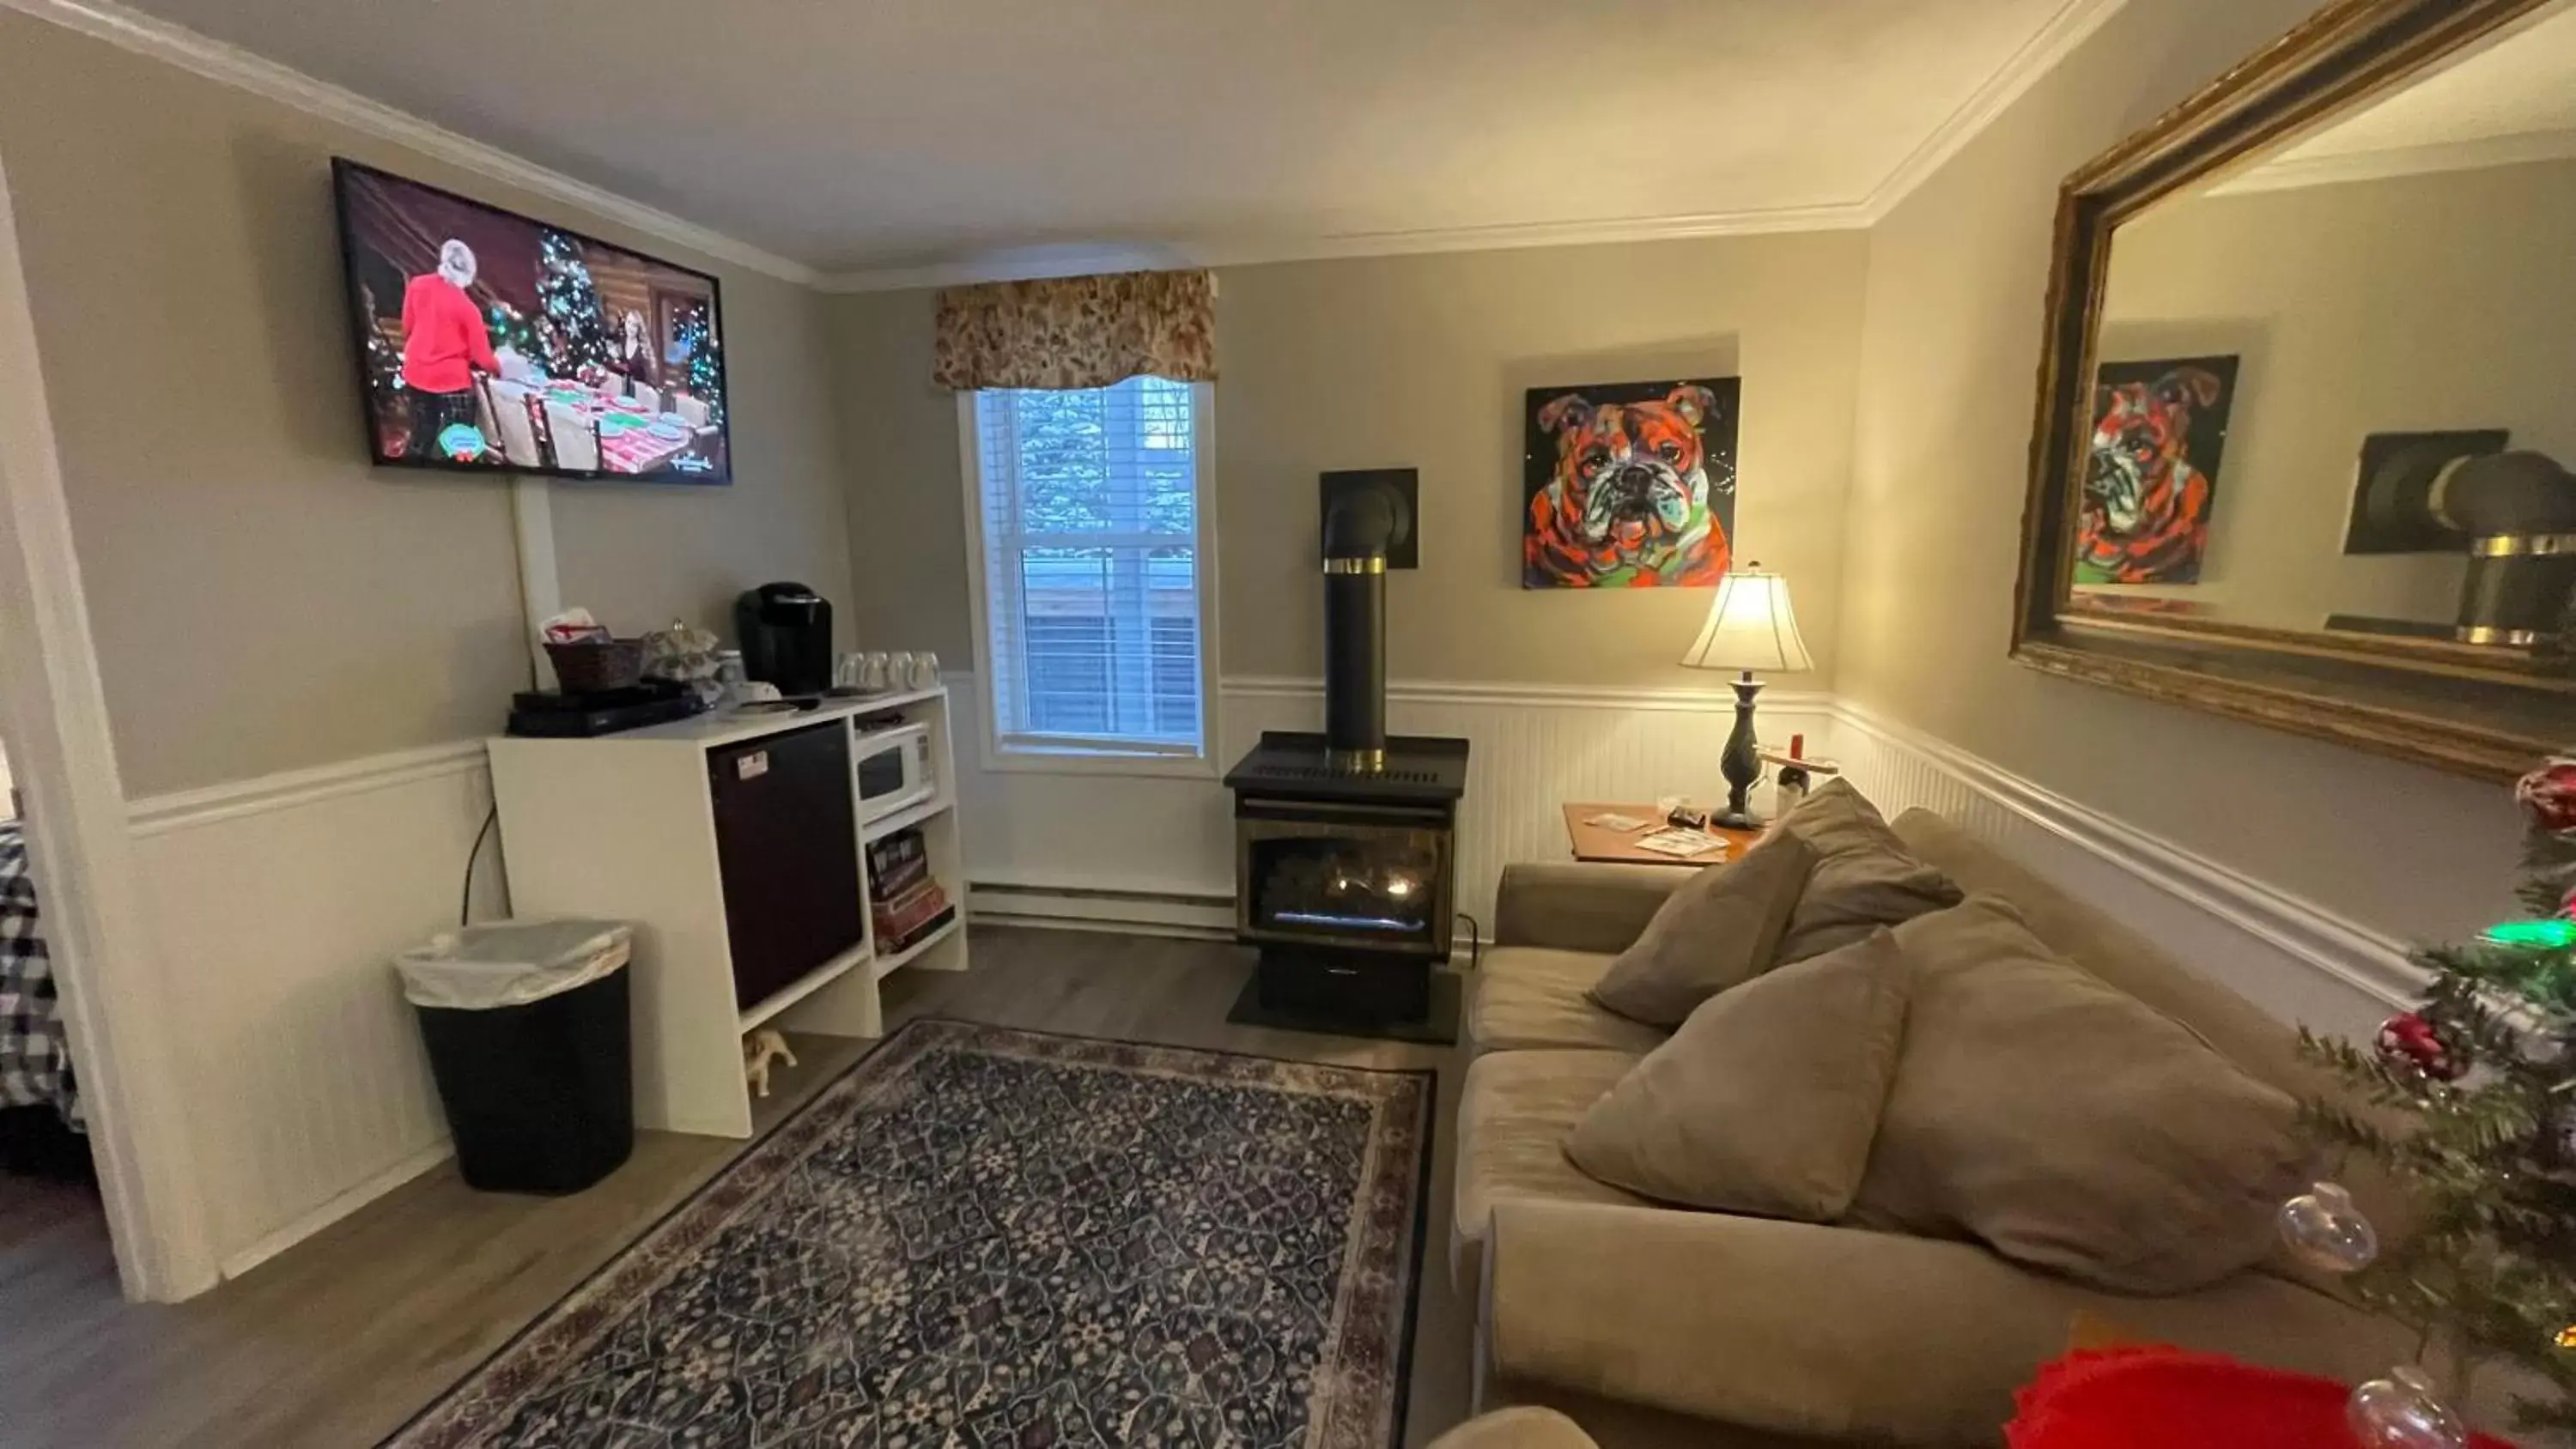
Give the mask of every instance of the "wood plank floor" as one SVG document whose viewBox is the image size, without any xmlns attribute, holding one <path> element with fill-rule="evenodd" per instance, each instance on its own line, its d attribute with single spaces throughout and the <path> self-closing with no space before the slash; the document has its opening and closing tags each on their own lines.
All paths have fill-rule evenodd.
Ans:
<svg viewBox="0 0 2576 1449">
<path fill-rule="evenodd" d="M 129 1305 L 119 1299 L 102 1219 L 76 1192 L 0 1187 L 0 1447 L 26 1449 L 168 1446 L 363 1449 L 393 1430 L 720 1169 L 741 1147 L 723 1140 L 646 1132 L 624 1169 L 572 1199 L 536 1199 L 475 1193 L 444 1165 L 241 1278 L 185 1305 Z M 1464 1415 L 1473 1309 L 1448 1289 L 1445 1254 L 1456 1098 L 1464 1057 L 1455 1050 L 1235 1027 L 1223 1017 L 1250 970 L 1250 955 L 1230 945 L 1092 933 L 977 929 L 969 973 L 899 973 L 885 983 L 889 1027 L 921 1015 L 945 1015 L 1017 1027 L 1355 1065 L 1438 1069 L 1440 1102 L 1405 1443 L 1420 1446 Z M 778 1073 L 760 1122 L 764 1130 L 863 1053 L 868 1042 L 798 1038 L 799 1070 Z"/>
</svg>

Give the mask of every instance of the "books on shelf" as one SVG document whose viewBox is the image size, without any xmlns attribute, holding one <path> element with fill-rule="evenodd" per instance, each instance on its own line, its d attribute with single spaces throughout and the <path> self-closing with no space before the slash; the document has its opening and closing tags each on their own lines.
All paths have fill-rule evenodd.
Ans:
<svg viewBox="0 0 2576 1449">
<path fill-rule="evenodd" d="M 918 826 L 900 830 L 867 845 L 866 852 L 871 898 L 882 901 L 900 893 L 928 875 L 926 840 Z"/>
<path fill-rule="evenodd" d="M 950 903 L 899 936 L 879 935 L 875 951 L 879 957 L 889 957 L 899 953 L 944 928 L 956 917 L 956 907 Z"/>
<path fill-rule="evenodd" d="M 884 956 L 899 952 L 939 928 L 955 916 L 955 908 L 941 884 L 929 874 L 925 839 L 919 827 L 909 827 L 867 845 L 867 858 L 872 916 L 877 955 Z"/>
</svg>

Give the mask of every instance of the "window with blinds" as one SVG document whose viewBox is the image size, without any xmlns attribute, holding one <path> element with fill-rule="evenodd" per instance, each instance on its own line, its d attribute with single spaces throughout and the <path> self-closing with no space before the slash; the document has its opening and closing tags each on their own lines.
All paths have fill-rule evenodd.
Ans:
<svg viewBox="0 0 2576 1449">
<path fill-rule="evenodd" d="M 980 532 L 987 677 L 997 745 L 1006 750 L 1205 755 L 1199 444 L 1201 398 L 1189 384 L 1142 376 L 1106 388 L 1074 391 L 986 390 L 973 395 L 974 479 Z"/>
</svg>

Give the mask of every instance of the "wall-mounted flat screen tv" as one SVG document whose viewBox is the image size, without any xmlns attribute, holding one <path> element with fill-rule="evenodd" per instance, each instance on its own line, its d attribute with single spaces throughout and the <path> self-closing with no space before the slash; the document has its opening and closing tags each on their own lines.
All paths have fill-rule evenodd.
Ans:
<svg viewBox="0 0 2576 1449">
<path fill-rule="evenodd" d="M 719 283 L 712 277 L 343 159 L 334 159 L 335 191 L 371 455 L 382 465 L 688 484 L 730 483 L 728 412 Z"/>
</svg>

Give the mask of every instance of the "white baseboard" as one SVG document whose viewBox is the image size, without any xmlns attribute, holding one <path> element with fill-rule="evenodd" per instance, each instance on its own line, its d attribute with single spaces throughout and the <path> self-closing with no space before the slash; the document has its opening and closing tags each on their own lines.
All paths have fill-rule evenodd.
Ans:
<svg viewBox="0 0 2576 1449">
<path fill-rule="evenodd" d="M 219 1266 L 225 1279 L 238 1277 L 436 1167 L 453 1157 L 452 1143 L 442 1141 L 362 1181 L 306 1213 L 226 1257 Z"/>
<path fill-rule="evenodd" d="M 1194 891 L 1131 889 L 975 879 L 968 886 L 967 909 L 970 919 L 978 923 L 1132 932 L 1212 939 L 1232 939 L 1235 906 L 1231 895 Z"/>
</svg>

